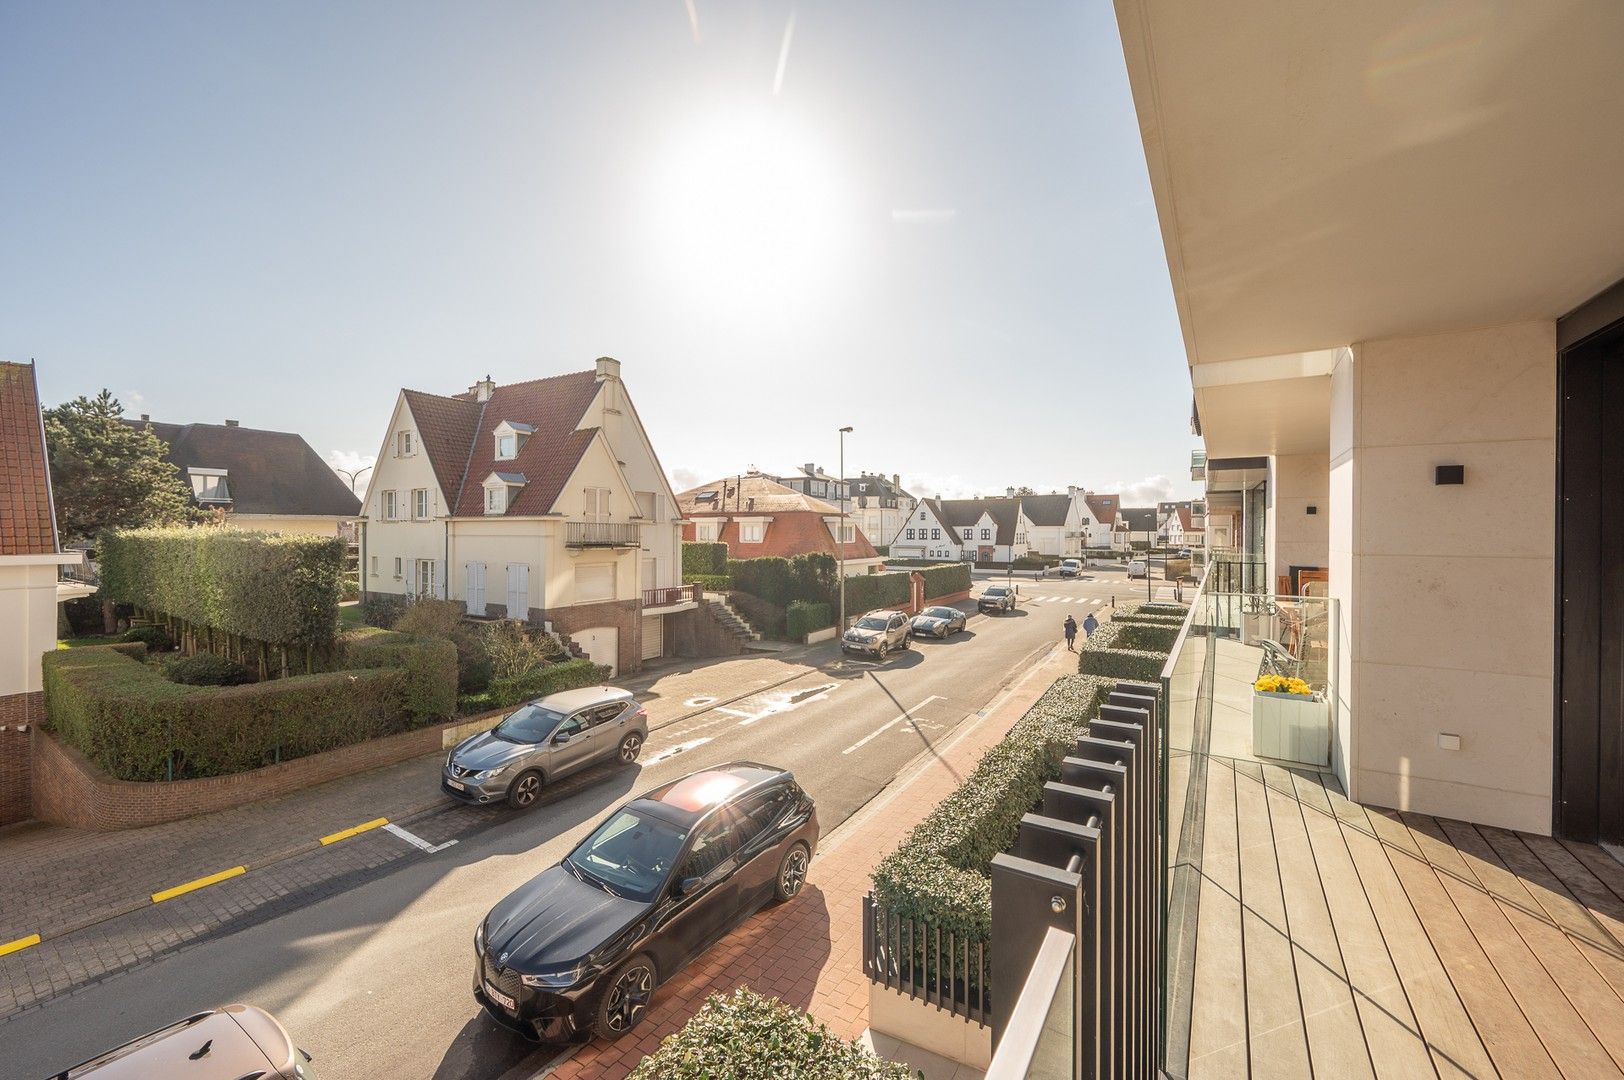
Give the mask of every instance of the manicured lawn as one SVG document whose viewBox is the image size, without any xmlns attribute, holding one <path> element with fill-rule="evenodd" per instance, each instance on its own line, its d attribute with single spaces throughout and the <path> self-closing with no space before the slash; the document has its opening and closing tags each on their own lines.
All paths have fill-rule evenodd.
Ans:
<svg viewBox="0 0 1624 1080">
<path fill-rule="evenodd" d="M 339 623 L 341 629 L 355 628 L 364 625 L 358 603 L 339 606 Z"/>
</svg>

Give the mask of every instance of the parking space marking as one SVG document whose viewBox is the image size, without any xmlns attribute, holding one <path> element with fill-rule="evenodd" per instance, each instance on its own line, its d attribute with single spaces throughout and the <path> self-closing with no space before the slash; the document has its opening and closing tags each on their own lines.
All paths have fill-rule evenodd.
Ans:
<svg viewBox="0 0 1624 1080">
<path fill-rule="evenodd" d="M 240 865 L 166 890 L 151 894 L 151 898 L 154 903 L 159 903 L 246 873 L 246 866 Z"/>
<path fill-rule="evenodd" d="M 378 818 L 347 829 L 342 830 L 320 838 L 320 844 L 324 846 L 332 844 L 370 830 L 385 826 L 389 823 L 386 818 Z"/>
<path fill-rule="evenodd" d="M 911 719 L 911 714 L 918 711 L 934 701 L 942 699 L 940 695 L 931 695 L 915 706 L 885 724 L 856 743 L 842 751 L 843 754 L 850 754 L 899 723 Z"/>
<path fill-rule="evenodd" d="M 453 839 L 437 845 L 433 845 L 412 833 L 392 823 L 386 823 L 381 827 L 386 831 L 392 833 L 416 847 L 428 853 L 435 853 L 456 844 L 457 840 Z"/>
<path fill-rule="evenodd" d="M 694 749 L 711 741 L 713 737 L 701 737 L 684 742 L 665 749 L 653 755 L 644 761 L 645 768 L 669 759 L 689 750 Z"/>
<path fill-rule="evenodd" d="M 40 943 L 42 939 L 38 933 L 17 939 L 0 945 L 0 957 L 31 947 Z"/>
</svg>

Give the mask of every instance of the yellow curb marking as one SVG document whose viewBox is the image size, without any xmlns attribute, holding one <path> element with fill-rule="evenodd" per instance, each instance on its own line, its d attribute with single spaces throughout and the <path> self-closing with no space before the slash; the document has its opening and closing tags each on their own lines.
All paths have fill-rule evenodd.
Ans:
<svg viewBox="0 0 1624 1080">
<path fill-rule="evenodd" d="M 34 934 L 26 937 L 17 939 L 0 945 L 0 956 L 16 952 L 38 944 L 42 941 L 39 934 Z"/>
<path fill-rule="evenodd" d="M 203 888 L 245 873 L 246 866 L 238 866 L 165 890 L 152 894 L 152 901 L 156 903 L 165 901 L 198 889 Z"/>
<path fill-rule="evenodd" d="M 388 823 L 388 818 L 378 818 L 344 830 L 320 838 L 320 844 L 325 846 L 382 826 Z"/>
</svg>

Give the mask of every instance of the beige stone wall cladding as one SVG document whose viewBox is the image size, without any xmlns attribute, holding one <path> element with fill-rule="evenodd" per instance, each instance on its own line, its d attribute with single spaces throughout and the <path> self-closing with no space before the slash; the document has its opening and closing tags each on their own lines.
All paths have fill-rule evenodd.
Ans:
<svg viewBox="0 0 1624 1080">
<path fill-rule="evenodd" d="M 1269 493 L 1272 502 L 1268 519 L 1268 536 L 1265 549 L 1268 557 L 1270 588 L 1294 566 L 1327 567 L 1329 558 L 1329 474 L 1327 457 L 1322 454 L 1279 455 L 1272 459 Z M 1307 513 L 1310 506 L 1316 510 L 1314 514 Z"/>
<path fill-rule="evenodd" d="M 1542 833 L 1550 831 L 1553 738 L 1554 494 L 1556 399 L 1555 324 L 1542 321 L 1420 337 L 1367 342 L 1353 347 L 1332 378 L 1330 501 L 1334 512 L 1329 543 L 1333 593 L 1343 600 L 1343 714 L 1353 717 L 1337 747 L 1349 793 L 1359 801 Z M 1464 486 L 1434 486 L 1434 465 L 1464 465 Z M 1460 750 L 1440 749 L 1438 735 L 1460 735 Z"/>
</svg>

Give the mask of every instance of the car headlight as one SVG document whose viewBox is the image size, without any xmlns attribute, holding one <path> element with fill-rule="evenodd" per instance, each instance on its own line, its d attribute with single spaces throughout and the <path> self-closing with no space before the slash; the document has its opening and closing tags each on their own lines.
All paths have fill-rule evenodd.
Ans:
<svg viewBox="0 0 1624 1080">
<path fill-rule="evenodd" d="M 510 762 L 501 766 L 479 772 L 471 778 L 476 781 L 482 781 L 495 778 L 507 771 L 514 764 Z"/>
<path fill-rule="evenodd" d="M 521 981 L 525 986 L 533 988 L 551 988 L 558 989 L 572 987 L 583 981 L 595 972 L 592 965 L 583 962 L 573 967 L 553 972 L 521 975 Z"/>
<path fill-rule="evenodd" d="M 483 920 L 476 928 L 474 936 L 474 943 L 476 952 L 483 952 L 483 948 L 485 936 L 485 929 Z"/>
</svg>

